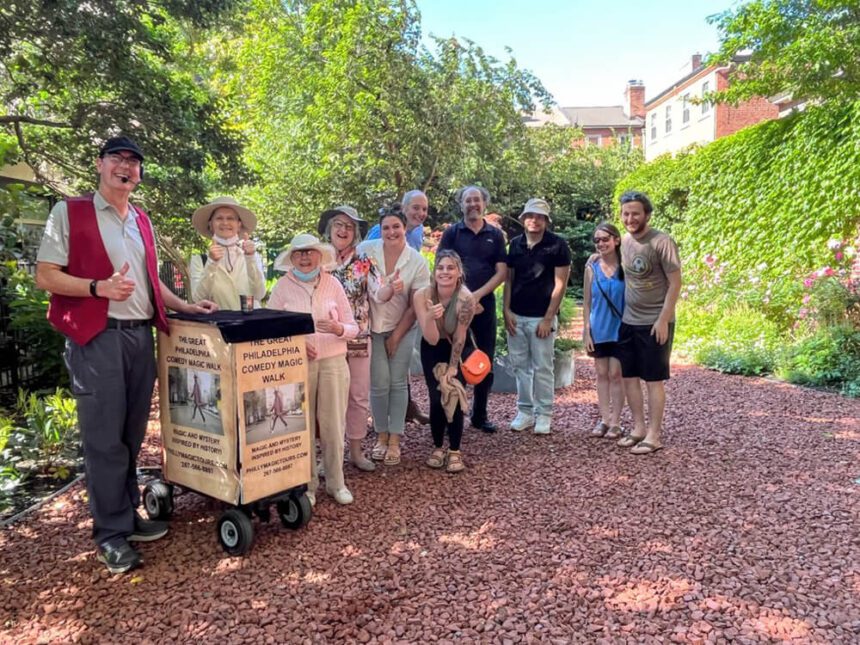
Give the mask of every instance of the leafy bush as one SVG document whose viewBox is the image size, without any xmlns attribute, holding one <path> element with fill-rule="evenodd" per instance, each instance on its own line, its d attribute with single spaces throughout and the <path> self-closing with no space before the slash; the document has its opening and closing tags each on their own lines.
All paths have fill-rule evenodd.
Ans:
<svg viewBox="0 0 860 645">
<path fill-rule="evenodd" d="M 757 375 L 772 372 L 777 362 L 777 350 L 781 342 L 780 329 L 760 312 L 745 306 L 740 306 L 719 317 L 711 334 L 699 344 L 694 353 L 694 360 L 703 365 L 727 373 L 749 375 Z"/>
<path fill-rule="evenodd" d="M 820 328 L 816 333 L 802 340 L 788 350 L 780 363 L 778 373 L 783 378 L 793 383 L 818 386 L 839 387 L 843 394 L 854 397 L 860 397 L 860 331 L 847 325 Z"/>
</svg>

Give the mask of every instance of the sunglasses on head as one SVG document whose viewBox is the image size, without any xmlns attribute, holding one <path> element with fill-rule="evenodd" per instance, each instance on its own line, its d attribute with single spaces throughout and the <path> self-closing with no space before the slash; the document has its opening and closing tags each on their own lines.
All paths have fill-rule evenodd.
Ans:
<svg viewBox="0 0 860 645">
<path fill-rule="evenodd" d="M 596 244 L 605 243 L 610 241 L 613 239 L 611 236 L 599 237 L 595 236 L 592 241 Z"/>
</svg>

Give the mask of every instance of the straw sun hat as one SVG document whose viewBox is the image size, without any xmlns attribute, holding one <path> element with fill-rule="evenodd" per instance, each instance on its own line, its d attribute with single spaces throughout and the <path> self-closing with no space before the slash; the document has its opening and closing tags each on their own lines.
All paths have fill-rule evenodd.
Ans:
<svg viewBox="0 0 860 645">
<path fill-rule="evenodd" d="M 311 234 L 307 233 L 302 233 L 295 236 L 288 247 L 277 256 L 274 262 L 274 269 L 285 272 L 294 267 L 291 260 L 291 254 L 300 250 L 314 249 L 320 252 L 322 256 L 320 266 L 326 268 L 335 265 L 335 249 L 331 245 L 321 242 L 318 238 Z"/>
</svg>

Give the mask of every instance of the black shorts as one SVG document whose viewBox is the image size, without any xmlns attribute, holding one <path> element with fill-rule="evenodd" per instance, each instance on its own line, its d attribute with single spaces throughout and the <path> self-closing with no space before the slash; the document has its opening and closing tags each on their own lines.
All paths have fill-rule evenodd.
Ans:
<svg viewBox="0 0 860 645">
<path fill-rule="evenodd" d="M 593 344 L 594 350 L 586 353 L 593 358 L 618 358 L 617 342 L 604 342 L 602 343 L 597 343 Z"/>
<path fill-rule="evenodd" d="M 622 322 L 617 345 L 617 356 L 621 364 L 623 378 L 637 377 L 647 382 L 661 381 L 670 379 L 670 358 L 674 334 L 674 323 L 670 323 L 668 327 L 668 338 L 666 343 L 662 345 L 658 344 L 655 336 L 651 334 L 652 325 L 629 325 Z"/>
</svg>

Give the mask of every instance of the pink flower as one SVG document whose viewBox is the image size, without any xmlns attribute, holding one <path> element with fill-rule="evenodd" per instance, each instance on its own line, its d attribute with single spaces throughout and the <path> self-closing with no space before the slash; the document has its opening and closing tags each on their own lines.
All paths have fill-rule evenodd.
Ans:
<svg viewBox="0 0 860 645">
<path fill-rule="evenodd" d="M 842 251 L 837 251 L 835 254 L 835 259 L 838 261 L 842 261 L 844 256 Z"/>
<path fill-rule="evenodd" d="M 814 280 L 811 278 L 806 278 L 803 283 L 805 288 L 810 288 L 814 285 Z"/>
<path fill-rule="evenodd" d="M 713 255 L 709 253 L 704 257 L 704 262 L 710 267 L 714 266 L 717 260 L 717 258 Z"/>
<path fill-rule="evenodd" d="M 808 304 L 809 303 L 811 299 L 811 295 L 809 294 L 805 294 L 802 300 L 802 301 L 804 305 Z"/>
<path fill-rule="evenodd" d="M 798 317 L 801 319 L 805 319 L 806 318 L 808 314 L 808 310 L 805 308 L 801 308 L 798 313 Z"/>
</svg>

